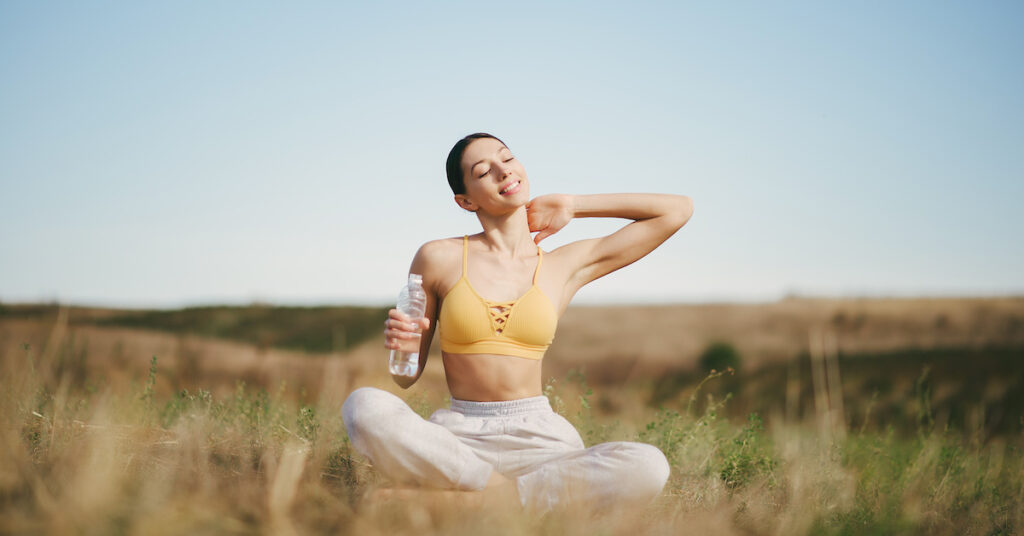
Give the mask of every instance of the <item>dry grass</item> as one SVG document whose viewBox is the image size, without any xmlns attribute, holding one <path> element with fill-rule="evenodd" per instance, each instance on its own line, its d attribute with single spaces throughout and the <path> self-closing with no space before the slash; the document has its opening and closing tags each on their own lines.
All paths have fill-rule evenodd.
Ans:
<svg viewBox="0 0 1024 536">
<path fill-rule="evenodd" d="M 1024 438 L 1021 434 L 990 436 L 944 430 L 933 423 L 908 422 L 902 430 L 849 429 L 835 406 L 845 396 L 827 387 L 840 379 L 822 358 L 819 412 L 806 419 L 775 415 L 769 420 L 730 421 L 724 417 L 729 401 L 699 396 L 700 410 L 685 411 L 685 397 L 674 411 L 647 407 L 653 371 L 695 359 L 708 340 L 731 340 L 745 355 L 760 356 L 766 362 L 806 350 L 808 326 L 828 326 L 846 348 L 864 349 L 963 342 L 1008 344 L 1020 338 L 1021 299 L 952 301 L 783 303 L 753 306 L 580 309 L 570 311 L 560 327 L 560 347 L 549 356 L 549 396 L 589 442 L 635 438 L 656 444 L 668 455 L 674 471 L 664 494 L 646 510 L 625 512 L 563 511 L 539 518 L 460 495 L 374 502 L 364 498 L 383 483 L 370 466 L 351 451 L 337 410 L 355 385 L 389 386 L 377 341 L 344 354 L 314 356 L 201 338 L 66 324 L 66 317 L 55 321 L 3 320 L 0 331 L 0 533 L 179 533 L 538 534 L 676 534 L 680 533 L 741 534 L 871 533 L 1014 534 L 1024 526 Z M 435 362 L 422 382 L 402 396 L 422 414 L 444 404 L 444 381 Z M 590 406 L 603 389 L 616 391 L 616 410 L 608 412 Z M 627 372 L 597 366 L 616 357 L 635 363 Z M 571 346 L 600 332 L 605 344 Z M 571 366 L 586 365 L 587 376 L 560 374 Z M 650 341 L 626 353 L 623 339 Z M 587 382 L 603 384 L 589 396 Z M 729 378 L 711 378 L 707 389 Z M 846 399 L 847 407 L 868 402 Z"/>
</svg>

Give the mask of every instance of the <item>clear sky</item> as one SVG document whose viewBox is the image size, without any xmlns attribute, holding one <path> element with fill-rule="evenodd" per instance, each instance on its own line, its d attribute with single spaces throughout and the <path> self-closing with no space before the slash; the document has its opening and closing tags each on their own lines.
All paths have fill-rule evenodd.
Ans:
<svg viewBox="0 0 1024 536">
<path fill-rule="evenodd" d="M 652 255 L 581 290 L 579 303 L 772 300 L 790 293 L 839 296 L 1024 294 L 1024 4 L 1017 2 L 710 2 L 686 6 L 676 2 L 322 2 L 7 2 L 0 3 L 0 301 L 48 300 L 137 307 L 261 301 L 282 304 L 393 303 L 416 248 L 427 240 L 479 231 L 477 220 L 454 205 L 444 177 L 444 160 L 454 141 L 471 132 L 488 131 L 506 141 L 530 174 L 532 193 L 668 192 L 691 195 L 697 208 L 689 224 Z M 612 232 L 623 220 L 578 220 L 541 244 L 549 250 L 570 240 Z"/>
</svg>

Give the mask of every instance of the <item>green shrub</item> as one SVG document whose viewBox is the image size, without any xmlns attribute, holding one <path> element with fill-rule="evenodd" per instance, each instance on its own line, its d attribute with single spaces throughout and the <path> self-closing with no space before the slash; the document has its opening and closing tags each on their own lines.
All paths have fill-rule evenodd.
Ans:
<svg viewBox="0 0 1024 536">
<path fill-rule="evenodd" d="M 715 342 L 707 347 L 699 359 L 699 365 L 703 372 L 707 374 L 713 371 L 724 371 L 730 369 L 739 370 L 741 365 L 741 359 L 739 354 L 735 348 L 730 344 L 723 342 Z"/>
<path fill-rule="evenodd" d="M 729 442 L 724 444 L 719 452 L 720 458 L 720 469 L 718 473 L 723 482 L 731 488 L 736 488 L 747 484 L 760 477 L 766 478 L 770 481 L 774 481 L 774 470 L 777 464 L 772 454 L 772 449 L 763 433 L 763 423 L 759 415 L 755 413 L 751 413 L 748 418 L 748 424 Z"/>
</svg>

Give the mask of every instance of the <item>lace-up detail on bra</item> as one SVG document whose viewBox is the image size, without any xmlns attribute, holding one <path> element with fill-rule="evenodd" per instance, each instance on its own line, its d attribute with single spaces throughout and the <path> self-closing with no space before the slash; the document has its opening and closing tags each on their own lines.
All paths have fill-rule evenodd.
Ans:
<svg viewBox="0 0 1024 536">
<path fill-rule="evenodd" d="M 505 302 L 493 302 L 488 300 L 484 300 L 488 307 L 492 327 L 496 333 L 500 334 L 502 332 L 511 312 L 511 308 L 515 301 Z"/>
<path fill-rule="evenodd" d="M 468 281 L 468 235 L 464 239 L 462 276 L 443 299 L 439 315 L 439 329 L 442 351 L 463 354 L 472 353 L 509 355 L 540 360 L 552 340 L 557 326 L 557 312 L 553 304 L 536 284 L 543 257 L 543 251 L 538 247 L 538 260 L 531 288 L 516 300 L 500 302 L 483 299 Z"/>
</svg>

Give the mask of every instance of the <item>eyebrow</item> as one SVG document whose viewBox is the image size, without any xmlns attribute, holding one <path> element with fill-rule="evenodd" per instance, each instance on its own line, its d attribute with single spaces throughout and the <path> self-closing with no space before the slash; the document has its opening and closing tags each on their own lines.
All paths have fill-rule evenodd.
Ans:
<svg viewBox="0 0 1024 536">
<path fill-rule="evenodd" d="M 484 162 L 486 160 L 481 160 L 471 165 L 470 170 L 471 174 L 476 165 L 477 165 Z M 499 149 L 496 154 L 500 153 L 503 150 L 507 150 L 511 152 L 507 147 L 508 146 L 501 146 L 503 147 Z"/>
</svg>

